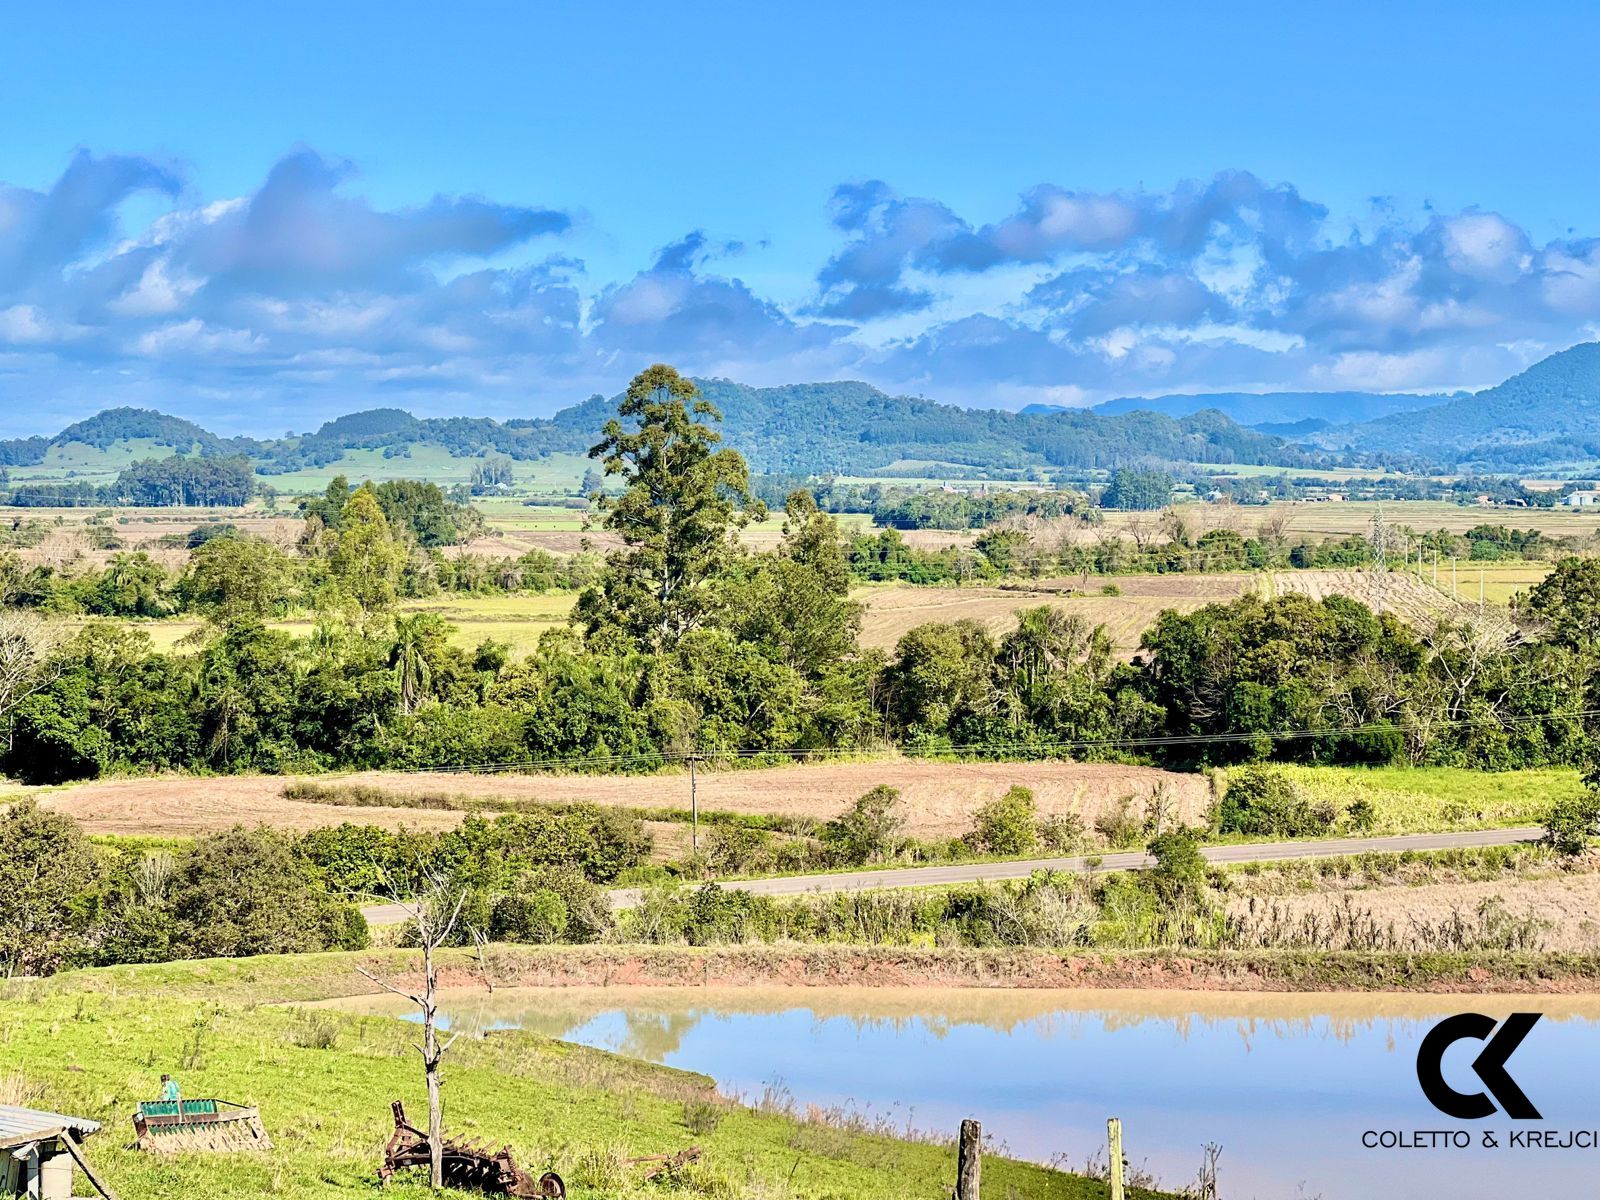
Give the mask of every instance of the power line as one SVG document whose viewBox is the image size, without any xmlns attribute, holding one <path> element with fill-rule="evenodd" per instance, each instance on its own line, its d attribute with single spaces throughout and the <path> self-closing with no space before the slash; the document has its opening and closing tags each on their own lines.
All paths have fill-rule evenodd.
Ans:
<svg viewBox="0 0 1600 1200">
<path fill-rule="evenodd" d="M 407 775 L 531 773 L 548 770 L 679 764 L 694 760 L 705 763 L 773 758 L 807 759 L 860 757 L 868 759 L 892 756 L 937 761 L 944 757 L 1000 756 L 1096 750 L 1137 749 L 1236 744 L 1265 740 L 1275 742 L 1389 732 L 1409 732 L 1420 728 L 1415 723 L 1400 725 L 1383 722 L 1352 726 L 1344 725 L 1268 731 L 1235 731 L 1222 733 L 1086 739 L 1062 739 L 1007 743 L 986 742 L 952 746 L 924 756 L 886 748 L 834 747 L 744 748 L 721 750 L 676 751 L 668 750 L 619 754 L 532 758 L 496 763 L 456 763 L 404 770 L 386 769 L 380 773 Z M 1600 709 L 1583 709 L 1556 713 L 1500 716 L 1433 722 L 1426 727 L 1429 732 L 1478 727 L 1514 728 L 1545 723 L 1600 717 Z"/>
</svg>

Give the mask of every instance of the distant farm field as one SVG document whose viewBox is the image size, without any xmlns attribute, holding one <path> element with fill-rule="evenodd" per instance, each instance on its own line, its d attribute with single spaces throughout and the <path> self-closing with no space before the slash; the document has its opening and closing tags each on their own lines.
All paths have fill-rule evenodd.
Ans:
<svg viewBox="0 0 1600 1200">
<path fill-rule="evenodd" d="M 1228 526 L 1249 534 L 1265 520 L 1285 519 L 1290 536 L 1324 537 L 1366 533 L 1378 514 L 1391 529 L 1406 527 L 1420 533 L 1444 529 L 1459 535 L 1480 524 L 1501 525 L 1517 529 L 1535 529 L 1551 537 L 1592 538 L 1600 529 L 1600 514 L 1559 507 L 1551 509 L 1484 507 L 1439 501 L 1340 501 L 1330 502 L 1282 501 L 1260 506 L 1195 505 L 1182 507 L 1182 512 L 1200 529 Z M 1107 512 L 1106 528 L 1126 530 L 1131 522 L 1148 521 L 1150 514 Z"/>
<path fill-rule="evenodd" d="M 1459 601 L 1452 602 L 1445 580 L 1437 587 L 1408 573 L 1333 570 L 1043 578 L 1007 584 L 950 586 L 870 585 L 854 588 L 852 595 L 864 605 L 861 641 L 863 647 L 890 650 L 914 627 L 931 622 L 976 621 L 998 637 L 1014 627 L 1018 611 L 1044 604 L 1078 616 L 1091 626 L 1104 625 L 1120 657 L 1132 657 L 1144 632 L 1167 610 L 1185 612 L 1255 592 L 1269 597 L 1298 593 L 1319 599 L 1340 593 L 1397 616 L 1422 629 L 1444 616 L 1474 623 L 1496 637 L 1509 629 L 1503 598 L 1541 578 L 1547 568 L 1536 563 L 1487 568 L 1487 605 L 1481 612 L 1476 602 L 1476 572 L 1472 590 L 1462 581 Z M 544 632 L 565 623 L 577 599 L 574 592 L 485 595 L 450 594 L 402 602 L 403 612 L 434 612 L 453 626 L 452 642 L 469 651 L 488 639 L 508 645 L 517 657 L 531 652 Z M 200 626 L 194 618 L 128 621 L 149 636 L 158 649 L 172 649 Z M 275 622 L 275 626 L 303 637 L 313 630 L 309 617 Z"/>
<path fill-rule="evenodd" d="M 839 815 L 858 797 L 881 783 L 898 788 L 904 801 L 908 835 L 928 838 L 957 836 L 970 830 L 976 810 L 1017 784 L 1033 789 L 1041 815 L 1075 812 L 1091 825 L 1096 816 L 1131 796 L 1137 813 L 1156 786 L 1165 786 L 1185 820 L 1199 822 L 1211 801 L 1206 777 L 1133 766 L 1069 763 L 979 763 L 932 761 L 888 757 L 875 760 L 699 772 L 697 793 L 701 809 L 828 820 Z M 191 836 L 243 823 L 301 830 L 350 822 L 396 828 L 448 828 L 462 820 L 461 812 L 403 807 L 348 807 L 284 799 L 285 778 L 255 776 L 211 778 L 171 777 L 98 781 L 38 794 L 42 805 L 75 818 L 92 834 Z M 413 797 L 428 794 L 557 803 L 578 801 L 640 809 L 690 808 L 688 773 L 639 776 L 544 774 L 413 774 L 368 772 L 329 781 L 362 784 Z"/>
<path fill-rule="evenodd" d="M 973 619 L 997 635 L 1014 627 L 1018 610 L 1045 604 L 1080 617 L 1091 626 L 1104 625 L 1119 653 L 1130 656 L 1138 647 L 1141 636 L 1164 610 L 1191 611 L 1207 603 L 1229 601 L 1258 588 L 1258 577 L 1248 573 L 1225 574 L 1105 577 L 1044 579 L 1006 587 L 967 587 L 951 588 L 900 586 L 872 589 L 863 594 L 867 607 L 863 620 L 862 641 L 865 646 L 891 649 L 908 630 L 925 623 Z M 1106 587 L 1115 587 L 1120 594 L 1104 595 Z"/>
</svg>

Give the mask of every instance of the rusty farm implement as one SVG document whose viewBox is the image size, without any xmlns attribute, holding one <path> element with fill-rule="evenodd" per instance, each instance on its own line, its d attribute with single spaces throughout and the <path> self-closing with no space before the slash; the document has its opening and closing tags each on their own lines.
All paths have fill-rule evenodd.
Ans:
<svg viewBox="0 0 1600 1200">
<path fill-rule="evenodd" d="M 549 1200 L 562 1200 L 567 1194 L 561 1176 L 548 1171 L 536 1179 L 528 1172 L 517 1166 L 509 1146 L 497 1150 L 487 1145 L 446 1135 L 442 1147 L 443 1182 L 448 1187 L 473 1189 L 492 1195 Z M 385 1148 L 384 1161 L 379 1173 L 380 1183 L 386 1183 L 398 1170 L 411 1167 L 427 1167 L 430 1162 L 428 1134 L 408 1122 L 402 1102 L 396 1100 L 392 1105 L 395 1128 Z"/>
</svg>

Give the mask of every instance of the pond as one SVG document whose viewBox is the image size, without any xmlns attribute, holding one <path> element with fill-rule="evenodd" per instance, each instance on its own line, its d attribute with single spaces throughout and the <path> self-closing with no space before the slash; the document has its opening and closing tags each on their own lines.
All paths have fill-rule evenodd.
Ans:
<svg viewBox="0 0 1600 1200">
<path fill-rule="evenodd" d="M 1600 997 L 928 989 L 615 987 L 446 992 L 442 1009 L 451 1026 L 472 1032 L 520 1028 L 710 1075 L 726 1094 L 753 1100 L 769 1088 L 803 1105 L 846 1106 L 920 1130 L 951 1132 L 969 1115 L 1018 1157 L 1080 1165 L 1104 1145 L 1106 1117 L 1123 1119 L 1127 1157 L 1175 1187 L 1193 1180 L 1205 1142 L 1222 1145 L 1219 1174 L 1224 1200 L 1317 1197 L 1333 1200 L 1493 1200 L 1526 1195 L 1600 1196 L 1600 1149 L 1510 1146 L 1512 1130 L 1591 1131 L 1600 1127 Z M 1508 1065 L 1543 1119 L 1457 1121 L 1430 1106 L 1416 1080 L 1416 1056 L 1422 1037 L 1442 1018 L 1463 1011 L 1544 1013 Z M 1464 1093 L 1482 1089 L 1469 1066 L 1483 1043 L 1462 1041 L 1444 1055 L 1444 1078 Z M 1363 1140 L 1420 1132 L 1467 1133 L 1470 1146 L 1366 1147 Z M 333 1002 L 344 1010 L 415 1017 L 404 1001 L 386 995 Z M 1498 1148 L 1482 1145 L 1484 1132 L 1498 1134 Z"/>
</svg>

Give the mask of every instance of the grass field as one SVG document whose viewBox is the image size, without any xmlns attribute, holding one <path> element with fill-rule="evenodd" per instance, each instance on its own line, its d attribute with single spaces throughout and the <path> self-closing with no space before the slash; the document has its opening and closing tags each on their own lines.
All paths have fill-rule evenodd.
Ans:
<svg viewBox="0 0 1600 1200">
<path fill-rule="evenodd" d="M 1539 824 L 1553 801 L 1581 794 L 1583 786 L 1576 770 L 1552 768 L 1493 773 L 1458 768 L 1430 767 L 1341 768 L 1284 766 L 1279 768 L 1315 799 L 1328 801 L 1341 810 L 1358 797 L 1371 802 L 1377 819 L 1371 833 L 1382 834 L 1496 828 Z"/>
<path fill-rule="evenodd" d="M 399 1020 L 267 1007 L 265 1003 L 359 990 L 350 986 L 357 960 L 391 972 L 405 961 L 395 956 L 308 956 L 295 959 L 217 961 L 66 974 L 38 984 L 0 984 L 0 1101 L 95 1117 L 107 1126 L 85 1146 L 93 1163 L 125 1200 L 230 1200 L 272 1195 L 294 1200 L 372 1194 L 383 1141 L 392 1127 L 388 1103 L 403 1098 L 413 1119 L 426 1112 L 412 1026 Z M 518 1032 L 458 1041 L 445 1062 L 446 1124 L 453 1132 L 513 1148 L 520 1164 L 562 1173 L 575 1200 L 618 1200 L 662 1194 L 621 1159 L 703 1146 L 702 1165 L 684 1173 L 675 1193 L 732 1200 L 897 1200 L 948 1196 L 955 1166 L 952 1149 L 860 1130 L 839 1119 L 806 1120 L 737 1106 L 715 1097 L 712 1080 Z M 143 1155 L 126 1149 L 133 1104 L 156 1096 L 163 1070 L 180 1077 L 187 1097 L 218 1097 L 259 1106 L 275 1148 L 269 1153 Z M 1040 1200 L 1088 1200 L 1106 1194 L 1095 1182 L 989 1155 L 983 1173 L 998 1195 Z M 415 1179 L 389 1189 L 397 1197 L 430 1195 Z"/>
</svg>

